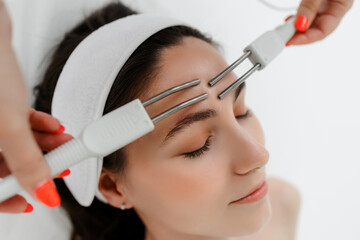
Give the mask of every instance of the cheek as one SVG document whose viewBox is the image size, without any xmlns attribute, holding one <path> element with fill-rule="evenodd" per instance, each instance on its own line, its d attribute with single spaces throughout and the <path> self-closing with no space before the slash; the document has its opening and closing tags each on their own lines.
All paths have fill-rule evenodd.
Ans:
<svg viewBox="0 0 360 240">
<path fill-rule="evenodd" d="M 224 187 L 224 181 L 219 173 L 223 171 L 224 166 L 219 166 L 218 161 L 211 156 L 210 151 L 203 158 L 193 159 L 183 159 L 179 157 L 171 159 L 157 159 L 147 164 L 142 164 L 134 167 L 129 176 L 132 180 L 134 198 L 139 199 L 147 199 L 147 204 L 153 203 L 153 204 L 181 207 L 191 209 L 205 203 L 210 203 L 209 199 L 215 199 L 220 197 Z"/>
<path fill-rule="evenodd" d="M 133 198 L 134 202 L 146 199 L 146 202 L 138 202 L 141 204 L 147 204 L 151 206 L 151 202 L 162 205 L 182 206 L 191 208 L 195 205 L 210 201 L 208 199 L 219 199 L 224 188 L 224 174 L 226 166 L 224 161 L 219 161 L 218 156 L 225 157 L 223 153 L 219 154 L 219 148 L 215 150 L 213 147 L 199 158 L 192 159 L 181 156 L 173 156 L 193 149 L 186 148 L 180 144 L 175 147 L 179 150 L 176 151 L 169 146 L 165 149 L 160 148 L 155 144 L 152 138 L 137 141 L 128 148 L 129 163 L 126 170 L 129 193 Z M 201 136 L 201 138 L 192 137 L 186 139 L 194 144 L 194 149 L 202 146 L 195 146 L 206 140 L 198 131 L 194 136 Z"/>
<path fill-rule="evenodd" d="M 166 226 L 184 231 L 195 232 L 202 232 L 210 226 L 214 226 L 217 219 L 223 219 L 224 210 L 228 203 L 226 197 L 229 197 L 224 193 L 226 190 L 226 179 L 223 173 L 226 172 L 225 165 L 213 157 L 210 150 L 203 158 L 193 159 L 182 159 L 178 158 L 166 159 L 155 159 L 137 164 L 130 169 L 128 177 L 130 181 L 129 190 L 134 207 L 141 217 L 147 218 L 160 223 Z"/>
</svg>

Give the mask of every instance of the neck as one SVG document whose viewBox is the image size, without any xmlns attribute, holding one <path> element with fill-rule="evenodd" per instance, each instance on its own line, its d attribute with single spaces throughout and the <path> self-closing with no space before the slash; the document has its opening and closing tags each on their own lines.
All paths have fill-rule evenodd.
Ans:
<svg viewBox="0 0 360 240">
<path fill-rule="evenodd" d="M 243 238 L 221 238 L 205 236 L 194 235 L 186 234 L 178 232 L 172 232 L 163 228 L 161 231 L 152 231 L 147 228 L 146 227 L 145 234 L 145 239 L 143 240 L 169 240 L 167 239 L 176 240 L 239 240 Z"/>
<path fill-rule="evenodd" d="M 175 240 L 245 240 L 244 238 L 240 237 L 209 237 L 209 236 L 189 234 L 171 229 L 165 226 L 161 223 L 157 222 L 152 219 L 147 219 L 144 215 L 137 211 L 137 213 L 143 222 L 145 226 L 145 236 L 144 240 L 170 240 L 168 239 Z"/>
</svg>

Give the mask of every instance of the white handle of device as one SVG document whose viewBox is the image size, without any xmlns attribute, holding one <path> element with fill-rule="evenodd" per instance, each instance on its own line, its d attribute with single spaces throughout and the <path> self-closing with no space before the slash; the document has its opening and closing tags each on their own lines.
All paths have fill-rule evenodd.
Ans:
<svg viewBox="0 0 360 240">
<path fill-rule="evenodd" d="M 296 33 L 295 22 L 296 17 L 292 17 L 284 24 L 279 26 L 273 30 L 266 32 L 259 37 L 244 49 L 244 52 L 251 52 L 249 59 L 254 65 L 258 63 L 261 65 L 257 70 L 261 70 L 267 66 L 285 47 L 285 45 L 292 37 Z"/>
<path fill-rule="evenodd" d="M 50 169 L 51 176 L 55 176 L 74 165 L 82 161 L 91 157 L 99 157 L 108 155 L 150 132 L 154 129 L 154 124 L 148 115 L 139 99 L 136 99 L 105 115 L 87 126 L 82 132 L 79 137 L 72 140 L 62 145 L 45 155 L 48 164 Z M 0 202 L 5 200 L 17 194 L 22 189 L 13 174 L 0 181 Z"/>
</svg>

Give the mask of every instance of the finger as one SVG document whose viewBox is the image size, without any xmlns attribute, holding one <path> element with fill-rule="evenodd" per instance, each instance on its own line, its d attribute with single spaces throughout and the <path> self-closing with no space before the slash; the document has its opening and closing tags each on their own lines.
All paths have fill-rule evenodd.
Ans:
<svg viewBox="0 0 360 240">
<path fill-rule="evenodd" d="M 15 176 L 19 183 L 30 195 L 39 200 L 46 205 L 50 207 L 56 207 L 60 205 L 60 197 L 50 175 L 49 168 L 34 138 L 29 126 L 19 125 L 17 130 L 12 130 L 11 133 L 7 132 L 6 141 L 2 141 L 1 146 L 3 149 L 3 154 L 8 167 Z"/>
<path fill-rule="evenodd" d="M 59 121 L 55 118 L 51 116 L 51 115 L 44 112 L 37 111 L 32 109 L 30 112 L 30 124 L 32 129 L 37 131 L 50 132 L 56 133 L 57 132 L 61 129 L 61 125 Z"/>
<path fill-rule="evenodd" d="M 0 212 L 5 213 L 21 213 L 26 212 L 24 211 L 28 209 L 28 204 L 24 197 L 18 195 L 13 196 L 13 197 L 2 202 L 0 202 Z"/>
<path fill-rule="evenodd" d="M 314 42 L 320 40 L 324 38 L 334 31 L 339 24 L 342 18 L 345 14 L 349 7 L 348 5 L 343 5 L 337 2 L 331 2 L 325 10 L 325 12 L 318 16 L 314 22 L 310 29 L 303 33 L 299 33 L 295 34 L 293 38 L 287 44 L 294 45 L 305 44 Z"/>
<path fill-rule="evenodd" d="M 60 205 L 60 198 L 53 184 L 51 186 L 51 178 L 48 166 L 32 134 L 29 122 L 29 114 L 26 88 L 19 65 L 18 65 L 14 51 L 11 46 L 11 36 L 10 32 L 6 32 L 7 26 L 10 31 L 10 20 L 7 16 L 7 10 L 2 6 L 0 6 L 0 21 L 0 31 L 1 44 L 0 51 L 0 93 L 0 145 L 6 162 L 9 169 L 15 176 L 21 186 L 32 196 L 39 199 L 47 205 L 52 207 Z M 9 24 L 5 24 L 7 20 Z"/>
<path fill-rule="evenodd" d="M 70 175 L 71 172 L 70 169 L 67 169 L 63 171 L 63 172 L 53 178 L 59 179 L 57 178 L 63 178 L 69 175 Z"/>
<path fill-rule="evenodd" d="M 298 30 L 301 31 L 306 30 L 306 29 L 309 25 L 310 27 L 313 22 L 318 12 L 320 7 L 323 0 L 302 0 L 300 4 L 297 12 L 297 16 L 296 25 Z M 305 29 L 300 29 L 297 27 L 305 23 L 303 22 L 302 24 L 298 22 L 300 21 L 304 21 L 304 19 L 299 19 L 303 16 L 306 17 L 308 21 L 307 26 L 303 26 Z"/>
<path fill-rule="evenodd" d="M 291 18 L 295 16 L 294 15 L 290 15 L 283 20 L 286 22 Z"/>
<path fill-rule="evenodd" d="M 67 134 L 52 134 L 40 132 L 34 132 L 34 136 L 36 140 L 36 141 L 41 149 L 46 152 L 50 152 L 51 151 L 57 147 L 69 141 L 74 138 L 71 135 Z"/>
<path fill-rule="evenodd" d="M 3 157 L 2 153 L 0 153 L 0 178 L 3 178 L 7 176 L 11 173 L 7 166 L 7 165 Z"/>
<path fill-rule="evenodd" d="M 11 173 L 6 164 L 6 163 L 3 158 L 1 152 L 0 155 L 0 178 L 4 178 L 11 174 Z M 67 169 L 63 171 L 63 172 L 53 178 L 62 178 L 67 176 L 70 175 L 71 171 L 68 169 Z"/>
</svg>

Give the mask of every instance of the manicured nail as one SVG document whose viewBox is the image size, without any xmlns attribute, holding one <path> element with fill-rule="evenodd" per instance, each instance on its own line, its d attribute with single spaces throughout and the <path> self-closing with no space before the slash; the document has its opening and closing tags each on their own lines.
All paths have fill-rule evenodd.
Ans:
<svg viewBox="0 0 360 240">
<path fill-rule="evenodd" d="M 39 200 L 40 201 L 49 207 L 56 207 L 60 205 L 61 201 L 60 197 L 55 186 L 52 181 L 48 180 L 45 182 L 44 182 L 37 187 L 35 191 L 36 195 Z"/>
<path fill-rule="evenodd" d="M 70 175 L 71 171 L 68 169 L 67 169 L 62 172 L 62 173 L 55 177 L 56 178 L 62 178 L 67 176 Z"/>
<path fill-rule="evenodd" d="M 64 132 L 65 131 L 65 127 L 62 125 L 60 125 L 60 128 L 54 133 L 59 134 L 60 134 Z"/>
<path fill-rule="evenodd" d="M 296 20 L 295 26 L 297 30 L 302 32 L 306 31 L 306 30 L 308 26 L 308 19 L 304 16 L 299 16 Z"/>
<path fill-rule="evenodd" d="M 29 213 L 33 211 L 33 206 L 29 203 L 27 203 L 27 207 L 23 213 Z"/>
<path fill-rule="evenodd" d="M 286 43 L 285 46 L 288 47 L 292 44 Z"/>
<path fill-rule="evenodd" d="M 286 23 L 292 16 L 293 18 L 293 15 L 292 15 L 288 16 L 285 20 Z"/>
</svg>

